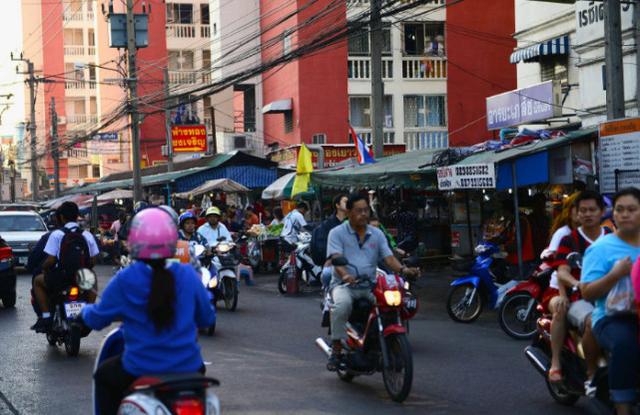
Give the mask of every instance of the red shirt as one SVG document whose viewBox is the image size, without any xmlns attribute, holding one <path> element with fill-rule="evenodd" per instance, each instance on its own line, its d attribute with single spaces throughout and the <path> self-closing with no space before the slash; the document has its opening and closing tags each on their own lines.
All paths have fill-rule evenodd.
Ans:
<svg viewBox="0 0 640 415">
<path fill-rule="evenodd" d="M 577 252 L 584 256 L 587 249 L 594 241 L 587 238 L 580 228 L 572 230 L 571 234 L 567 235 L 562 239 L 558 248 L 555 254 L 554 264 L 554 268 L 558 269 L 559 266 L 564 265 L 568 265 L 567 256 L 573 252 Z M 579 268 L 572 268 L 571 273 L 575 279 L 579 281 L 581 272 Z M 607 227 L 603 228 L 600 236 L 610 233 L 611 232 Z"/>
</svg>

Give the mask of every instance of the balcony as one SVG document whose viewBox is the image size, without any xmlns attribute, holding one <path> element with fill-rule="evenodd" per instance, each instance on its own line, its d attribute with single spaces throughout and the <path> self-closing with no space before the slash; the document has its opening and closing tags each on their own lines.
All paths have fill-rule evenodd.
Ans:
<svg viewBox="0 0 640 415">
<path fill-rule="evenodd" d="M 355 130 L 356 134 L 368 144 L 372 144 L 372 129 L 365 129 L 357 128 L 353 130 Z M 391 144 L 395 143 L 395 134 L 394 130 L 390 129 L 383 129 L 383 140 L 384 144 Z"/>
<path fill-rule="evenodd" d="M 447 80 L 447 63 L 446 58 L 422 57 L 402 57 L 402 76 L 404 80 Z"/>
<path fill-rule="evenodd" d="M 95 56 L 96 54 L 96 47 L 94 46 L 88 46 L 87 50 L 87 54 L 91 56 Z"/>
<path fill-rule="evenodd" d="M 87 20 L 91 21 L 91 23 L 94 19 L 94 12 L 92 11 L 88 11 L 86 15 L 87 16 Z"/>
<path fill-rule="evenodd" d="M 69 9 L 68 5 L 63 5 L 63 9 L 65 10 L 63 14 L 63 21 L 66 22 L 73 22 L 84 21 L 85 16 L 82 10 L 72 11 L 74 10 L 69 10 Z"/>
<path fill-rule="evenodd" d="M 210 38 L 211 36 L 211 30 L 209 25 L 200 25 L 200 36 L 203 38 Z"/>
<path fill-rule="evenodd" d="M 195 84 L 198 79 L 198 73 L 195 71 L 169 71 L 169 84 Z"/>
<path fill-rule="evenodd" d="M 87 89 L 91 90 L 95 90 L 97 85 L 98 84 L 94 81 L 90 81 L 78 80 L 73 81 L 67 80 L 69 81 L 65 81 L 65 90 L 83 90 L 83 91 Z"/>
<path fill-rule="evenodd" d="M 348 56 L 348 79 L 355 80 L 370 80 L 371 74 L 371 61 L 369 57 L 360 57 Z M 382 63 L 382 75 L 383 79 L 393 79 L 393 63 L 392 59 L 383 58 Z"/>
<path fill-rule="evenodd" d="M 70 148 L 72 149 L 65 150 L 61 153 L 61 157 L 64 158 L 86 158 L 88 157 L 88 153 L 87 149 L 81 148 Z"/>
<path fill-rule="evenodd" d="M 64 55 L 67 56 L 84 56 L 85 54 L 85 47 L 81 45 L 65 45 L 64 48 Z M 95 50 L 94 53 L 95 55 Z"/>
<path fill-rule="evenodd" d="M 414 129 L 405 128 L 404 136 L 404 140 L 407 150 L 434 149 L 448 148 L 448 136 L 447 127 L 432 127 L 428 129 Z"/>
<path fill-rule="evenodd" d="M 369 7 L 370 5 L 370 0 L 346 0 L 347 6 L 348 7 Z M 447 0 L 432 0 L 425 5 L 445 5 L 446 1 Z M 409 0 L 405 0 L 400 3 L 410 3 L 413 1 Z M 383 0 L 382 2 L 383 4 L 387 1 Z"/>
<path fill-rule="evenodd" d="M 196 29 L 196 25 L 192 24 L 168 24 L 166 27 L 166 32 L 168 37 L 185 38 L 195 38 L 197 33 Z"/>
<path fill-rule="evenodd" d="M 94 114 L 69 114 L 71 115 L 67 115 L 67 123 L 70 124 L 74 124 L 76 125 L 88 123 L 97 123 L 98 121 L 98 116 Z"/>
</svg>

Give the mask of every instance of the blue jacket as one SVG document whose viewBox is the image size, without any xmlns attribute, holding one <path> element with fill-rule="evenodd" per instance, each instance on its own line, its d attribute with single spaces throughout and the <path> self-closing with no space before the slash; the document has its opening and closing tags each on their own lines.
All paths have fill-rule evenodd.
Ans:
<svg viewBox="0 0 640 415">
<path fill-rule="evenodd" d="M 116 274 L 106 287 L 100 302 L 94 305 L 87 305 L 82 312 L 82 317 L 86 325 L 94 329 L 99 330 L 109 325 L 116 319 L 122 319 L 125 339 L 125 350 L 122 357 L 124 369 L 132 375 L 196 372 L 203 364 L 197 339 L 197 328 L 211 326 L 215 321 L 215 312 L 209 300 L 207 292 L 200 279 L 190 265 L 173 263 L 169 268 L 175 279 L 176 298 L 174 322 L 170 327 L 161 331 L 157 331 L 147 311 L 147 305 L 151 287 L 152 269 L 145 263 L 138 261 Z"/>
</svg>

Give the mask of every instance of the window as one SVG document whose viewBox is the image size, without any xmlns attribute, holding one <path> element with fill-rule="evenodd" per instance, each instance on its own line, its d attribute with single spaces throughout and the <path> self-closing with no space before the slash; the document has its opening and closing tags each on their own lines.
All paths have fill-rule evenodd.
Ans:
<svg viewBox="0 0 640 415">
<path fill-rule="evenodd" d="M 79 46 L 83 46 L 83 33 L 82 29 L 64 29 L 64 45 L 71 46 L 75 45 Z"/>
<path fill-rule="evenodd" d="M 285 111 L 284 114 L 284 132 L 287 133 L 291 133 L 293 130 L 293 112 L 291 111 Z"/>
<path fill-rule="evenodd" d="M 100 166 L 98 165 L 92 165 L 92 178 L 99 178 L 100 176 Z"/>
<path fill-rule="evenodd" d="M 89 80 L 92 81 L 96 81 L 96 67 L 94 66 L 90 66 L 89 69 Z"/>
<path fill-rule="evenodd" d="M 201 4 L 200 6 L 200 10 L 201 18 L 200 20 L 202 25 L 209 25 L 210 21 L 209 9 L 209 5 L 207 4 Z"/>
<path fill-rule="evenodd" d="M 89 29 L 88 32 L 88 45 L 91 46 L 95 46 L 95 33 L 93 29 Z"/>
<path fill-rule="evenodd" d="M 292 34 L 289 30 L 287 30 L 282 33 L 283 38 L 283 57 L 291 52 L 292 40 Z"/>
<path fill-rule="evenodd" d="M 445 96 L 441 95 L 427 96 L 406 95 L 404 98 L 404 126 L 409 128 L 434 127 L 442 127 L 446 126 Z"/>
<path fill-rule="evenodd" d="M 371 119 L 371 99 L 368 95 L 361 97 L 350 97 L 350 122 L 353 127 L 360 128 L 372 128 Z M 393 128 L 393 110 L 392 95 L 385 95 L 383 99 L 384 115 L 383 128 Z"/>
<path fill-rule="evenodd" d="M 550 55 L 541 57 L 540 61 L 541 81 L 543 82 L 551 80 L 566 81 L 568 80 L 568 55 Z"/>
<path fill-rule="evenodd" d="M 422 23 L 405 23 L 403 27 L 404 43 L 404 55 L 414 55 L 445 56 L 444 31 L 444 22 L 426 22 Z"/>
<path fill-rule="evenodd" d="M 202 69 L 207 69 L 211 68 L 211 50 L 207 49 L 203 49 L 202 52 Z"/>
<path fill-rule="evenodd" d="M 213 23 L 213 34 L 214 36 L 217 35 L 217 24 L 215 23 Z"/>
<path fill-rule="evenodd" d="M 4 216 L 0 216 L 0 232 L 17 232 L 40 231 L 44 232 L 47 230 L 40 217 L 33 215 L 8 215 Z"/>
<path fill-rule="evenodd" d="M 370 34 L 368 28 L 361 28 L 348 37 L 348 54 L 352 56 L 366 56 L 370 55 Z M 382 29 L 383 35 L 383 44 L 382 53 L 386 55 L 391 55 L 391 28 L 389 24 L 384 24 Z"/>
<path fill-rule="evenodd" d="M 90 110 L 90 114 L 97 114 L 98 110 L 97 109 L 97 101 L 96 97 L 90 97 L 89 104 L 90 102 L 90 107 L 89 105 Z"/>
<path fill-rule="evenodd" d="M 326 134 L 322 133 L 318 133 L 320 134 L 314 134 L 312 137 L 312 144 L 325 144 L 326 142 Z"/>
<path fill-rule="evenodd" d="M 193 24 L 193 4 L 185 4 L 167 3 L 166 8 L 167 19 L 167 23 Z"/>
<path fill-rule="evenodd" d="M 66 78 L 72 78 L 76 80 L 84 80 L 84 72 L 82 69 L 78 69 L 74 63 L 67 63 L 69 62 L 65 63 L 65 68 Z M 95 68 L 91 67 L 89 69 L 93 68 L 95 73 Z"/>
<path fill-rule="evenodd" d="M 194 70 L 194 52 L 191 50 L 181 50 L 179 51 L 168 51 L 169 59 L 169 70 Z"/>
</svg>

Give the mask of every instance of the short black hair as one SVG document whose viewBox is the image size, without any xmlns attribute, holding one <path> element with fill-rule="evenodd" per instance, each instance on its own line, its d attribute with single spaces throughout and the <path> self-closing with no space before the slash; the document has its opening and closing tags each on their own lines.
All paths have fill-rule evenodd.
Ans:
<svg viewBox="0 0 640 415">
<path fill-rule="evenodd" d="M 615 206 L 617 201 L 620 197 L 627 196 L 631 196 L 635 198 L 639 203 L 640 201 L 640 189 L 639 189 L 632 187 L 627 187 L 629 188 L 624 188 L 620 190 L 613 196 L 613 200 L 612 201 L 614 206 Z"/>
<path fill-rule="evenodd" d="M 589 200 L 595 200 L 600 209 L 603 210 L 605 209 L 605 204 L 602 195 L 597 192 L 590 190 L 584 190 L 578 195 L 574 203 L 575 207 L 579 210 L 579 206 L 582 201 Z"/>
<path fill-rule="evenodd" d="M 347 197 L 347 198 L 349 197 L 345 194 L 339 194 L 333 198 L 333 207 L 340 204 L 341 199 Z"/>
<path fill-rule="evenodd" d="M 352 193 L 352 194 L 348 196 L 347 205 L 347 209 L 351 210 L 353 208 L 354 204 L 362 200 L 364 200 L 367 204 L 368 206 L 368 199 L 365 195 L 358 193 Z"/>
<path fill-rule="evenodd" d="M 74 222 L 78 219 L 79 213 L 79 209 L 76 203 L 70 201 L 66 201 L 60 205 L 56 211 L 57 215 L 60 215 L 65 221 L 70 222 Z"/>
<path fill-rule="evenodd" d="M 298 201 L 296 205 L 296 209 L 302 209 L 309 210 L 309 207 L 307 203 L 303 201 Z"/>
</svg>

